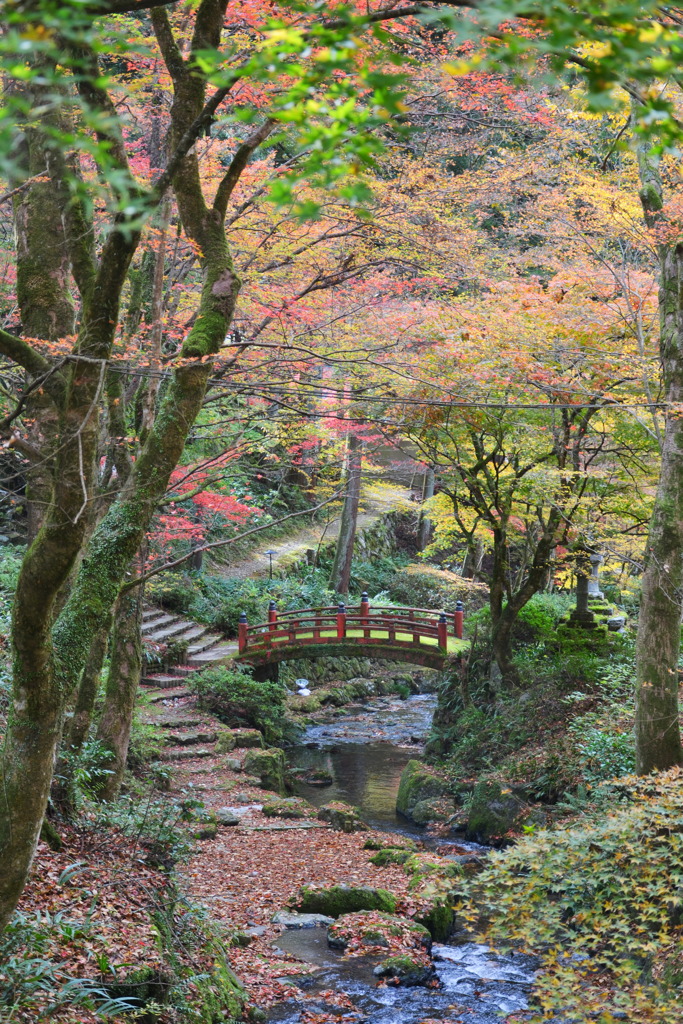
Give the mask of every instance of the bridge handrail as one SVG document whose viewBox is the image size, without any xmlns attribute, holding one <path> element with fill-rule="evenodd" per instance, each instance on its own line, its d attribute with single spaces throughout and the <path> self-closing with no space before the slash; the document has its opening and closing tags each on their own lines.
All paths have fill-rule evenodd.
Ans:
<svg viewBox="0 0 683 1024">
<path fill-rule="evenodd" d="M 377 630 L 427 636 L 439 636 L 439 624 L 429 624 L 422 621 L 402 619 L 394 619 L 377 616 L 346 616 L 346 630 L 368 631 Z M 326 631 L 336 630 L 337 622 L 336 618 L 314 619 L 280 627 L 269 624 L 260 624 L 248 627 L 246 636 L 249 642 L 262 639 L 266 643 L 279 636 L 286 636 L 294 639 L 301 636 Z"/>
<path fill-rule="evenodd" d="M 405 606 L 378 606 L 387 612 L 392 614 L 415 613 L 426 615 L 431 617 L 438 616 L 442 613 L 442 609 L 433 609 L 413 608 Z M 303 610 L 306 614 L 323 613 L 327 612 L 336 614 L 338 610 L 338 606 L 325 606 L 314 609 L 305 609 L 300 611 L 294 610 L 277 612 L 278 621 L 287 618 L 300 618 Z M 349 613 L 358 610 L 362 610 L 362 605 L 346 606 L 346 612 Z M 452 616 L 455 613 L 445 613 Z"/>
<path fill-rule="evenodd" d="M 391 643 L 420 645 L 422 638 L 436 640 L 439 648 L 448 649 L 448 618 L 445 612 L 423 609 L 381 606 L 372 610 L 365 593 L 360 605 L 347 610 L 344 604 L 315 609 L 294 610 L 279 616 L 274 601 L 269 606 L 268 621 L 249 625 L 245 614 L 241 612 L 238 633 L 238 648 L 240 656 L 248 651 L 265 651 L 281 639 L 302 643 L 321 642 L 339 640 L 360 640 L 372 643 L 388 639 Z M 462 638 L 463 611 L 461 604 L 450 618 L 457 638 Z M 387 633 L 387 637 L 372 637 L 372 631 Z"/>
</svg>

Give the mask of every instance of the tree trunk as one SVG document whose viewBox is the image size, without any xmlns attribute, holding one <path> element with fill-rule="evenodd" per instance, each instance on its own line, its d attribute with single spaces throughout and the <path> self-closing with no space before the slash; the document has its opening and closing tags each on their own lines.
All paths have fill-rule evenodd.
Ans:
<svg viewBox="0 0 683 1024">
<path fill-rule="evenodd" d="M 418 533 L 418 550 L 423 552 L 431 540 L 432 530 L 432 524 L 424 512 L 421 512 Z M 435 486 L 435 472 L 433 466 L 429 466 L 425 472 L 422 499 L 423 503 L 434 496 Z"/>
<path fill-rule="evenodd" d="M 64 747 L 73 752 L 79 752 L 88 737 L 100 682 L 100 677 L 106 653 L 110 627 L 110 620 L 94 637 L 87 660 L 81 676 L 77 696 Z"/>
<path fill-rule="evenodd" d="M 112 774 L 106 776 L 98 797 L 105 801 L 115 800 L 119 794 L 126 763 L 136 696 L 140 679 L 142 663 L 141 629 L 142 619 L 142 600 L 141 587 L 122 595 L 117 603 L 111 646 L 111 661 L 106 685 L 104 709 L 99 723 L 96 737 L 113 755 L 108 767 Z"/>
<path fill-rule="evenodd" d="M 520 684 L 519 676 L 512 661 L 511 648 L 512 632 L 518 613 L 509 603 L 505 608 L 497 623 L 493 626 L 492 643 L 492 651 L 495 661 L 499 668 L 504 686 L 512 688 Z"/>
<path fill-rule="evenodd" d="M 660 352 L 666 401 L 670 406 L 665 425 L 660 476 L 646 549 L 636 653 L 636 751 L 637 771 L 642 774 L 679 765 L 683 759 L 678 712 L 678 662 L 681 644 L 681 619 L 683 588 L 683 421 L 678 412 L 683 401 L 683 244 L 660 245 L 659 309 L 660 313 Z M 657 225 L 662 207 L 662 190 L 657 167 L 650 155 L 641 150 L 639 160 L 642 189 L 641 199 L 648 226 Z"/>
<path fill-rule="evenodd" d="M 340 525 L 340 529 L 330 581 L 331 588 L 344 595 L 348 594 L 349 588 L 359 504 L 362 462 L 362 442 L 352 433 L 349 437 L 347 484 Z"/>
</svg>

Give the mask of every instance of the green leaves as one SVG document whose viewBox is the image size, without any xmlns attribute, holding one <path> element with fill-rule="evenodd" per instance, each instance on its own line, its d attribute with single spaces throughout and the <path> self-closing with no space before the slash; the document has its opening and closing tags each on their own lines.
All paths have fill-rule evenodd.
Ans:
<svg viewBox="0 0 683 1024">
<path fill-rule="evenodd" d="M 629 1019 L 656 1024 L 676 1024 L 680 1019 L 680 990 L 667 977 L 662 965 L 681 952 L 677 908 L 681 902 L 680 881 L 683 876 L 683 799 L 680 769 L 656 777 L 623 779 L 603 796 L 613 802 L 591 816 L 562 827 L 525 837 L 513 848 L 490 857 L 490 866 L 470 884 L 464 913 L 475 916 L 474 906 L 492 920 L 486 936 L 504 947 L 521 945 L 542 952 L 543 967 L 537 979 L 537 1001 L 546 1011 L 567 1015 L 577 1022 L 616 1019 L 626 1010 Z"/>
<path fill-rule="evenodd" d="M 635 131 L 652 140 L 658 148 L 678 146 L 683 130 L 677 116 L 671 86 L 679 84 L 677 72 L 683 55 L 683 40 L 679 26 L 664 13 L 660 6 L 649 0 L 610 0 L 596 4 L 588 0 L 575 4 L 554 0 L 549 3 L 485 2 L 476 5 L 476 17 L 454 12 L 427 15 L 428 19 L 445 21 L 462 40 L 476 43 L 479 49 L 463 61 L 458 71 L 512 69 L 518 74 L 526 69 L 542 81 L 549 77 L 535 62 L 540 56 L 555 76 L 561 76 L 574 85 L 578 78 L 582 83 L 588 109 L 596 113 L 628 108 L 629 96 L 636 100 Z"/>
</svg>

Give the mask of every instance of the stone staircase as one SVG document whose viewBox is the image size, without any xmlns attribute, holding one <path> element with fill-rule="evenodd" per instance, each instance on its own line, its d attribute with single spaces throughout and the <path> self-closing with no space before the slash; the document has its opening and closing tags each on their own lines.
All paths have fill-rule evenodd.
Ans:
<svg viewBox="0 0 683 1024">
<path fill-rule="evenodd" d="M 142 685 L 166 692 L 155 698 L 160 700 L 175 696 L 183 696 L 188 692 L 184 687 L 184 680 L 195 671 L 221 663 L 238 652 L 237 644 L 225 641 L 220 635 L 211 632 L 209 628 L 194 621 L 156 608 L 148 608 L 143 613 L 142 633 L 143 643 L 164 645 L 181 643 L 188 645 L 182 663 L 167 663 L 163 672 L 148 672 L 142 678 Z M 177 689 L 185 692 L 170 694 Z M 149 698 L 154 701 L 155 697 L 150 693 Z"/>
</svg>

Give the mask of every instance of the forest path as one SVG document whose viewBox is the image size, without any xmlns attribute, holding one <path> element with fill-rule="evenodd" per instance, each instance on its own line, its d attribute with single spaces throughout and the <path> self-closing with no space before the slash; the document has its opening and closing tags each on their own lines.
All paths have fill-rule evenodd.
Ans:
<svg viewBox="0 0 683 1024">
<path fill-rule="evenodd" d="M 339 534 L 342 507 L 338 507 L 335 516 L 325 523 L 309 525 L 278 541 L 266 542 L 256 548 L 245 558 L 230 565 L 222 565 L 217 572 L 225 578 L 255 578 L 267 575 L 269 571 L 269 557 L 266 552 L 270 549 L 276 551 L 273 561 L 274 574 L 278 569 L 278 561 L 286 556 L 288 564 L 299 557 L 304 558 L 307 550 L 318 548 L 320 544 L 336 540 Z M 363 485 L 357 524 L 357 531 L 372 525 L 383 515 L 392 510 L 406 507 L 416 510 L 415 504 L 410 501 L 411 489 L 400 484 L 371 481 Z"/>
</svg>

